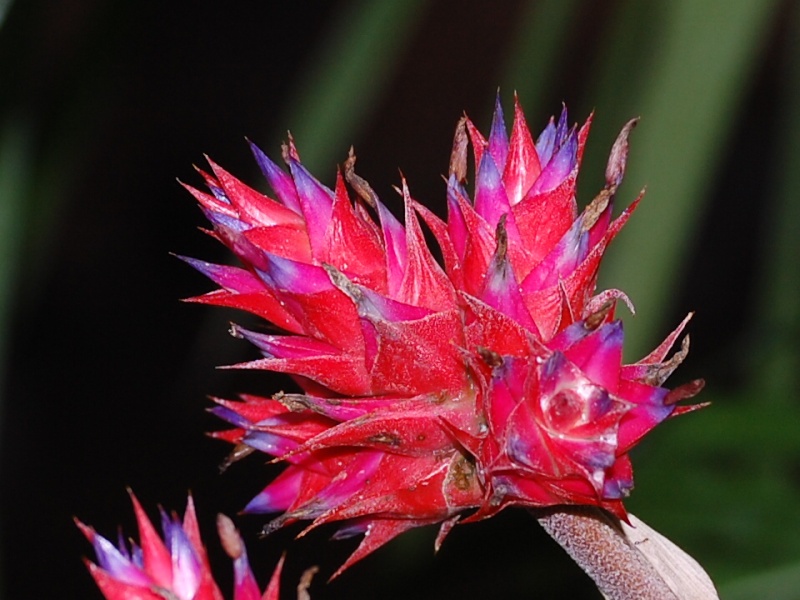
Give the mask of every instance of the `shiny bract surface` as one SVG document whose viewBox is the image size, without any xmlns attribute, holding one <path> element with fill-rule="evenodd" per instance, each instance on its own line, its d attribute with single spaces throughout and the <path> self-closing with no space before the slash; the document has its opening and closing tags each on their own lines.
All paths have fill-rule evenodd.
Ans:
<svg viewBox="0 0 800 600">
<path fill-rule="evenodd" d="M 576 181 L 591 121 L 570 127 L 566 107 L 534 140 L 517 101 L 509 135 L 499 98 L 489 135 L 484 137 L 466 116 L 457 125 L 446 188 L 448 213 L 444 221 L 414 199 L 405 180 L 398 190 L 405 204 L 403 223 L 388 211 L 367 182 L 355 174 L 352 152 L 331 190 L 307 172 L 292 139 L 283 149 L 284 171 L 253 144 L 252 151 L 275 196 L 264 196 L 209 160 L 211 174 L 200 170 L 209 192 L 186 185 L 213 226 L 211 233 L 237 255 L 241 266 L 225 266 L 184 258 L 220 287 L 192 301 L 246 310 L 269 322 L 268 334 L 233 326 L 232 333 L 256 345 L 263 357 L 238 367 L 289 373 L 302 391 L 265 398 L 246 395 L 235 401 L 218 399 L 213 412 L 234 427 L 212 435 L 236 445 L 231 461 L 257 450 L 287 463 L 286 469 L 246 506 L 246 512 L 279 513 L 265 528 L 266 532 L 295 521 L 340 524 L 338 536 L 366 535 L 343 569 L 409 528 L 440 523 L 437 548 L 457 521 L 486 518 L 509 506 L 544 507 L 565 504 L 595 505 L 625 518 L 623 501 L 634 485 L 628 451 L 659 422 L 693 408 L 675 405 L 700 390 L 698 381 L 671 391 L 661 385 L 687 353 L 688 339 L 674 357 L 667 359 L 688 318 L 650 355 L 632 365 L 622 365 L 623 327 L 614 315 L 616 302 L 631 303 L 620 290 L 595 291 L 598 269 L 604 252 L 634 211 L 639 199 L 614 218 L 612 201 L 623 178 L 633 120 L 625 125 L 611 150 L 604 188 L 582 212 L 576 205 Z M 436 240 L 439 264 L 426 243 L 423 224 Z M 467 185 L 469 147 L 474 160 L 474 186 Z"/>
</svg>

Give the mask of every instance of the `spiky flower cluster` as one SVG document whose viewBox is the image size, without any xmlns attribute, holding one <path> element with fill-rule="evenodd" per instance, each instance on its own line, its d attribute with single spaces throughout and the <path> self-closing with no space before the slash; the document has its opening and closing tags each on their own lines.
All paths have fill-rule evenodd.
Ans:
<svg viewBox="0 0 800 600">
<path fill-rule="evenodd" d="M 163 539 L 158 534 L 135 496 L 131 494 L 139 532 L 139 544 L 131 540 L 128 546 L 122 538 L 117 546 L 79 521 L 75 521 L 94 548 L 98 564 L 86 560 L 90 572 L 100 590 L 107 600 L 223 600 L 223 596 L 212 576 L 206 551 L 201 539 L 193 501 L 189 496 L 183 520 L 161 511 Z M 234 561 L 234 600 L 279 600 L 279 579 L 283 561 L 277 565 L 267 588 L 262 596 L 249 565 L 245 546 L 231 520 L 220 514 L 217 520 L 218 531 L 225 551 Z"/>
<path fill-rule="evenodd" d="M 510 505 L 533 507 L 572 504 L 599 506 L 625 518 L 622 501 L 633 487 L 629 450 L 660 421 L 693 408 L 674 405 L 699 390 L 698 382 L 670 391 L 661 385 L 686 354 L 687 344 L 669 361 L 665 357 L 683 330 L 686 320 L 652 353 L 633 365 L 622 365 L 623 324 L 614 318 L 615 302 L 628 300 L 618 289 L 594 293 L 602 254 L 636 208 L 638 199 L 614 219 L 611 202 L 623 176 L 633 121 L 624 126 L 610 153 L 604 190 L 579 214 L 574 191 L 590 123 L 569 127 L 566 109 L 547 125 L 534 143 L 518 101 L 509 138 L 499 100 L 488 139 L 465 117 L 458 123 L 447 184 L 447 220 L 442 220 L 413 199 L 403 180 L 404 225 L 390 213 L 368 184 L 355 173 L 352 154 L 331 190 L 307 172 L 291 139 L 283 151 L 287 173 L 252 144 L 253 153 L 276 197 L 271 198 L 247 186 L 210 160 L 211 173 L 201 172 L 210 194 L 186 185 L 213 226 L 212 234 L 234 252 L 242 266 L 226 266 L 185 259 L 221 287 L 194 301 L 241 309 L 262 317 L 273 327 L 269 333 L 233 328 L 234 333 L 256 345 L 264 357 L 241 366 L 290 374 L 303 392 L 218 401 L 214 412 L 234 427 L 214 435 L 235 445 L 232 460 L 258 450 L 288 463 L 286 469 L 245 507 L 248 513 L 283 513 L 266 526 L 265 532 L 299 520 L 311 520 L 311 527 L 340 521 L 339 537 L 367 534 L 342 570 L 407 529 L 441 522 L 437 546 L 466 511 L 466 522 L 488 517 Z M 440 266 L 426 244 L 421 222 L 432 232 L 443 260 Z M 472 198 L 466 186 L 469 145 L 476 163 Z"/>
</svg>

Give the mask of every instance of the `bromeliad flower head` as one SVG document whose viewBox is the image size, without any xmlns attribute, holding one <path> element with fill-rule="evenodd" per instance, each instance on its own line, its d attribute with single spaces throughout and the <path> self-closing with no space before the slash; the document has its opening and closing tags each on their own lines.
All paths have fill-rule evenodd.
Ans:
<svg viewBox="0 0 800 600">
<path fill-rule="evenodd" d="M 618 289 L 594 293 L 599 264 L 607 247 L 630 217 L 639 199 L 613 219 L 612 201 L 623 176 L 633 120 L 624 127 L 612 149 L 603 190 L 579 215 L 575 195 L 576 180 L 591 121 L 570 128 L 566 109 L 533 140 L 518 101 L 509 138 L 498 99 L 489 136 L 485 138 L 466 116 L 457 125 L 447 184 L 447 218 L 445 222 L 413 199 L 405 180 L 399 190 L 404 202 L 404 225 L 389 212 L 369 185 L 355 173 L 352 153 L 331 190 L 306 171 L 291 138 L 283 153 L 287 173 L 251 143 L 252 150 L 276 198 L 261 195 L 209 160 L 212 174 L 200 171 L 211 194 L 187 186 L 213 225 L 213 234 L 239 257 L 241 268 L 185 259 L 221 287 L 193 301 L 242 309 L 264 318 L 272 327 L 261 333 L 234 326 L 232 332 L 257 346 L 264 358 L 239 366 L 288 373 L 303 393 L 280 393 L 269 399 L 245 395 L 240 401 L 218 400 L 214 412 L 235 427 L 213 435 L 236 445 L 230 461 L 257 450 L 287 462 L 287 468 L 247 505 L 247 512 L 282 513 L 265 527 L 266 532 L 295 521 L 340 522 L 339 537 L 367 533 L 343 569 L 405 530 L 441 522 L 437 546 L 467 510 L 469 521 L 487 517 L 510 505 L 541 507 L 563 504 L 595 505 L 625 518 L 622 502 L 633 486 L 629 450 L 660 421 L 691 409 L 674 403 L 699 391 L 700 381 L 671 391 L 661 385 L 687 353 L 688 340 L 671 360 L 665 358 L 686 324 L 686 320 L 651 354 L 633 365 L 622 365 L 623 324 L 613 318 L 616 301 L 630 301 Z M 426 244 L 421 223 L 432 232 L 444 261 L 439 265 Z M 468 146 L 475 162 L 474 193 L 466 191 Z"/>
<path fill-rule="evenodd" d="M 158 534 L 136 498 L 131 495 L 139 531 L 139 543 L 132 541 L 127 546 L 121 535 L 117 546 L 78 520 L 77 524 L 94 548 L 97 564 L 86 561 L 91 574 L 106 600 L 224 600 L 221 593 L 211 574 L 208 558 L 202 541 L 192 498 L 188 499 L 186 510 L 182 521 L 174 514 L 161 513 L 163 539 Z M 249 565 L 244 544 L 230 519 L 220 514 L 217 521 L 218 531 L 225 551 L 234 561 L 234 600 L 279 600 L 279 579 L 283 560 L 278 563 L 267 588 L 262 596 Z"/>
</svg>

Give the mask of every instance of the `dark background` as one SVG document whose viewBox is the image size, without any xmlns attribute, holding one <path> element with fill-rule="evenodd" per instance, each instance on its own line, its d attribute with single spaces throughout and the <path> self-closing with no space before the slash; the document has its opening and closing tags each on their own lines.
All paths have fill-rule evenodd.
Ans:
<svg viewBox="0 0 800 600">
<path fill-rule="evenodd" d="M 632 141 L 631 173 L 621 201 L 629 202 L 644 183 L 652 182 L 651 192 L 612 254 L 605 284 L 629 291 L 641 314 L 627 324 L 637 354 L 654 345 L 688 310 L 695 310 L 692 356 L 674 382 L 707 377 L 712 409 L 663 426 L 635 457 L 639 483 L 632 510 L 698 557 L 731 598 L 744 597 L 753 581 L 779 599 L 800 564 L 797 509 L 800 474 L 797 392 L 798 325 L 797 212 L 798 88 L 798 6 L 792 1 L 765 2 L 750 15 L 721 0 L 658 6 L 644 1 L 584 2 L 463 1 L 399 2 L 381 13 L 380 2 L 237 2 L 172 0 L 160 3 L 16 0 L 0 20 L 0 359 L 0 517 L 0 598 L 100 598 L 79 559 L 92 551 L 71 522 L 76 515 L 110 538 L 120 523 L 129 535 L 135 531 L 125 487 L 131 486 L 154 518 L 156 504 L 182 511 L 188 489 L 194 494 L 219 582 L 228 591 L 230 566 L 218 550 L 212 522 L 217 511 L 235 514 L 268 480 L 271 470 L 252 457 L 219 476 L 217 468 L 229 448 L 202 435 L 219 424 L 205 413 L 208 395 L 269 394 L 291 384 L 272 374 L 215 370 L 216 366 L 256 356 L 254 350 L 226 334 L 228 320 L 248 320 L 232 312 L 178 302 L 213 287 L 169 252 L 225 262 L 223 249 L 197 230 L 204 220 L 175 177 L 197 185 L 204 152 L 253 185 L 261 186 L 243 136 L 251 138 L 276 160 L 286 129 L 293 129 L 301 154 L 321 180 L 330 184 L 351 143 L 356 146 L 360 172 L 390 204 L 401 169 L 415 196 L 441 213 L 452 128 L 464 109 L 485 130 L 498 85 L 509 115 L 513 89 L 518 89 L 532 129 L 538 131 L 565 101 L 575 121 L 597 111 L 578 199 L 586 203 L 600 185 L 604 156 L 624 120 L 639 113 L 644 118 Z M 354 542 L 328 542 L 325 528 L 295 542 L 296 527 L 259 542 L 260 517 L 239 518 L 259 581 L 265 582 L 282 551 L 288 550 L 285 598 L 305 567 L 321 564 L 313 598 L 597 598 L 591 584 L 523 511 L 510 511 L 489 522 L 456 529 L 435 558 L 432 529 L 405 535 L 326 586 L 324 581 L 354 548 Z M 671 35 L 698 41 L 688 50 Z"/>
</svg>

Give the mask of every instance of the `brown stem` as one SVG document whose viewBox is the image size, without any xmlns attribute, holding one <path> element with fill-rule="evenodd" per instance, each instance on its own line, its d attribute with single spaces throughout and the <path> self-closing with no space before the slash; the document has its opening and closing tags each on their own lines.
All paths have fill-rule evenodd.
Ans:
<svg viewBox="0 0 800 600">
<path fill-rule="evenodd" d="M 618 520 L 602 510 L 591 507 L 560 507 L 556 510 L 534 511 L 534 515 L 547 533 L 557 541 L 581 568 L 589 575 L 606 598 L 613 600 L 679 600 L 677 596 L 650 562 L 625 535 Z"/>
</svg>

